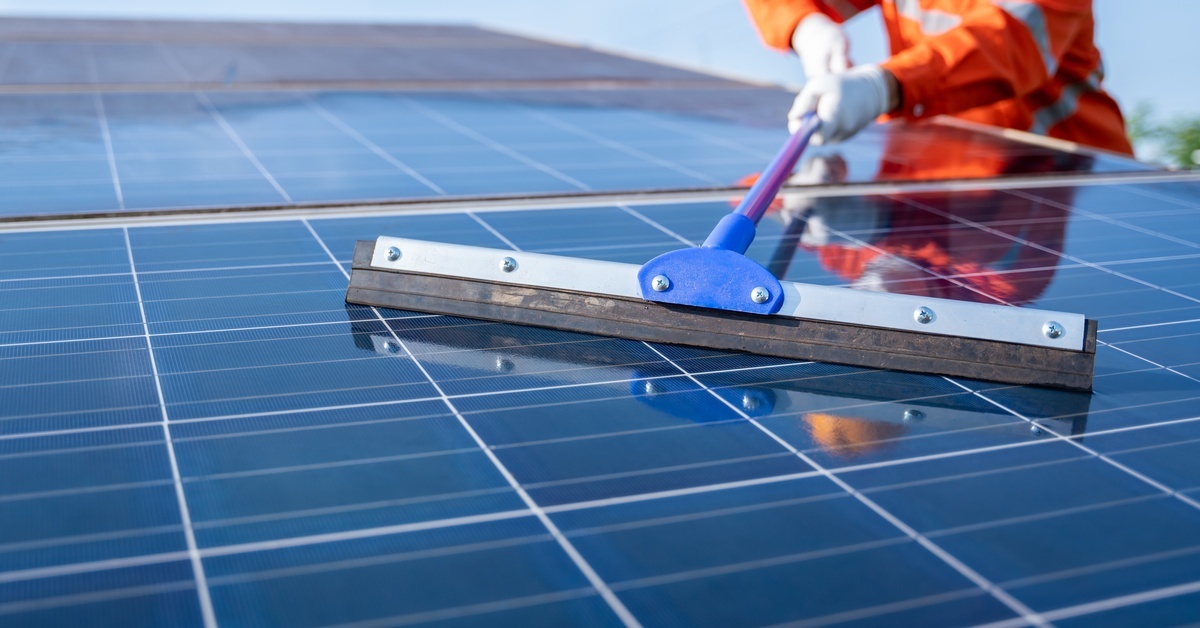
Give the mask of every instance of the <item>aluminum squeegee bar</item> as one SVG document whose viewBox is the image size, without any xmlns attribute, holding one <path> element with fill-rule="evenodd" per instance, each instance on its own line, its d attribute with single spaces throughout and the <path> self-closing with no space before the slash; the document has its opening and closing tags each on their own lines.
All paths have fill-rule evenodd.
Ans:
<svg viewBox="0 0 1200 628">
<path fill-rule="evenodd" d="M 786 296 L 778 317 L 799 318 L 897 330 L 1079 351 L 1084 349 L 1085 316 L 1078 314 L 885 293 L 781 281 Z M 381 236 L 376 241 L 371 263 L 374 268 L 462 278 L 540 288 L 640 299 L 638 265 Z M 1054 338 L 1046 330 L 1054 322 L 1062 333 Z"/>
</svg>

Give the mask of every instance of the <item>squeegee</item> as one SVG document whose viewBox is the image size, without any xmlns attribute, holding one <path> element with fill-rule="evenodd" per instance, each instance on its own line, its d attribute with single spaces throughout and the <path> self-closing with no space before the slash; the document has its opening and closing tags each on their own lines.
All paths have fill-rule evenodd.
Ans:
<svg viewBox="0 0 1200 628">
<path fill-rule="evenodd" d="M 356 243 L 347 298 L 349 303 L 557 329 L 636 340 L 804 360 L 1086 391 L 1092 388 L 1097 324 L 1079 314 L 780 281 L 761 265 L 744 255 L 756 235 L 756 226 L 791 172 L 820 121 L 810 114 L 788 140 L 732 213 L 722 218 L 701 246 L 671 251 L 640 265 L 450 244 L 384 236 Z"/>
</svg>

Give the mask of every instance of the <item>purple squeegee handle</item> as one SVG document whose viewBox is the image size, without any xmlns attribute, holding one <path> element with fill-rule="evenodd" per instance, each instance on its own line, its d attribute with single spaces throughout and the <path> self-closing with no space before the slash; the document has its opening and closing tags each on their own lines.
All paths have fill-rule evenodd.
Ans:
<svg viewBox="0 0 1200 628">
<path fill-rule="evenodd" d="M 721 221 L 708 237 L 702 246 L 712 248 L 719 248 L 744 253 L 754 236 L 754 226 L 761 220 L 780 189 L 791 175 L 796 163 L 820 124 L 815 113 L 808 113 L 801 118 L 800 125 L 752 186 L 732 214 Z M 737 218 L 739 214 L 749 220 Z"/>
</svg>

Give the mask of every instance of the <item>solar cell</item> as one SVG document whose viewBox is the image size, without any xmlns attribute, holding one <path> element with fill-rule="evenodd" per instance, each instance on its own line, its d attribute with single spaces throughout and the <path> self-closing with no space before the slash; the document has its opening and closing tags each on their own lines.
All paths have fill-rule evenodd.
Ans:
<svg viewBox="0 0 1200 628">
<path fill-rule="evenodd" d="M 0 612 L 15 625 L 93 617 L 179 623 L 284 621 L 295 624 L 457 622 L 690 623 L 970 623 L 1187 616 L 1196 578 L 1197 478 L 1190 463 L 1200 391 L 1190 351 L 1197 297 L 1188 293 L 1195 246 L 1186 228 L 1166 232 L 1174 215 L 1186 226 L 1194 209 L 1190 185 L 1095 185 L 1064 192 L 1042 186 L 1007 192 L 936 192 L 823 200 L 811 211 L 882 212 L 875 222 L 824 220 L 824 241 L 783 212 L 766 221 L 751 254 L 795 277 L 834 285 L 854 283 L 821 247 L 864 248 L 897 260 L 932 232 L 950 252 L 983 251 L 980 261 L 1040 252 L 1036 264 L 997 270 L 1038 306 L 1078 309 L 1102 321 L 1094 396 L 753 357 L 346 305 L 342 300 L 352 243 L 381 233 L 635 262 L 695 239 L 729 206 L 725 200 L 493 210 L 111 227 L 3 233 L 5 310 L 0 319 L 0 474 L 9 479 L 0 498 Z M 940 274 L 931 268 L 882 281 L 881 287 L 909 291 L 956 286 L 959 298 L 1004 299 L 971 280 L 983 267 Z M 994 211 L 998 195 L 1043 208 L 1033 219 Z"/>
</svg>

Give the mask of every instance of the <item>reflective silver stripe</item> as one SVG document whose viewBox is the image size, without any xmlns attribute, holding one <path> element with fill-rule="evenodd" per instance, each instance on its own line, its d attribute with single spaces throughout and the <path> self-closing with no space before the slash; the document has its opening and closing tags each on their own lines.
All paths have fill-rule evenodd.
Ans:
<svg viewBox="0 0 1200 628">
<path fill-rule="evenodd" d="M 1033 2 L 1006 0 L 993 0 L 993 3 L 1007 13 L 1013 18 L 1025 25 L 1035 41 L 1043 60 L 1048 76 L 1053 77 L 1057 70 L 1057 60 L 1053 54 L 1045 16 L 1040 6 Z"/>
<path fill-rule="evenodd" d="M 847 0 L 823 0 L 824 4 L 841 16 L 843 20 L 848 20 L 856 15 L 861 11 Z"/>
<path fill-rule="evenodd" d="M 960 25 L 962 21 L 961 16 L 934 9 L 925 9 L 921 7 L 919 0 L 896 0 L 896 6 L 899 14 L 918 23 L 923 33 L 929 35 L 938 35 L 948 31 Z"/>
<path fill-rule="evenodd" d="M 1056 102 L 1041 108 L 1033 113 L 1034 121 L 1030 131 L 1045 136 L 1052 127 L 1074 114 L 1078 108 L 1079 100 L 1083 94 L 1099 91 L 1104 74 L 1103 66 L 1099 65 L 1085 80 L 1066 85 Z"/>
</svg>

